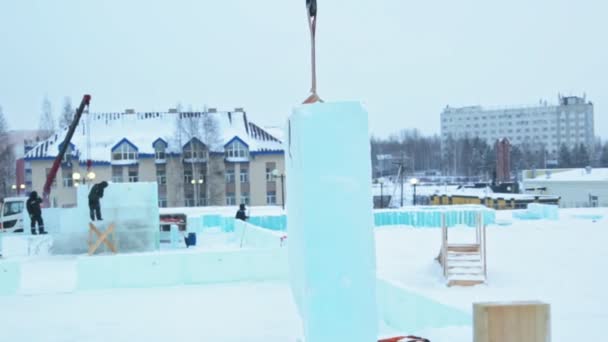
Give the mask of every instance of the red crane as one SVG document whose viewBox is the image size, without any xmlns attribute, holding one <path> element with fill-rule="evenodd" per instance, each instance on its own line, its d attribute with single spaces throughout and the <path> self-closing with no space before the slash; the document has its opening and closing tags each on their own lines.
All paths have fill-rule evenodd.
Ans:
<svg viewBox="0 0 608 342">
<path fill-rule="evenodd" d="M 49 202 L 51 187 L 55 178 L 60 165 L 68 148 L 77 126 L 84 111 L 89 105 L 91 99 L 91 95 L 85 94 L 80 104 L 70 125 L 67 133 L 60 147 L 59 153 L 56 157 L 50 170 L 43 188 L 43 202 L 45 207 L 49 207 Z"/>
</svg>

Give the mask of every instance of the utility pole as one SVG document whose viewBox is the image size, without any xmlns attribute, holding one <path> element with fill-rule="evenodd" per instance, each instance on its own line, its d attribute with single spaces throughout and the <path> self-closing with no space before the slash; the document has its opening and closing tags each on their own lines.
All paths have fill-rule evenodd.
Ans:
<svg viewBox="0 0 608 342">
<path fill-rule="evenodd" d="M 398 173 L 400 185 L 400 196 L 401 194 L 400 202 L 400 206 L 403 207 L 403 202 L 404 176 L 407 157 L 406 157 L 404 152 L 401 152 L 401 157 L 398 162 L 394 162 L 393 164 L 398 165 Z M 394 191 L 393 194 L 394 196 Z"/>
</svg>

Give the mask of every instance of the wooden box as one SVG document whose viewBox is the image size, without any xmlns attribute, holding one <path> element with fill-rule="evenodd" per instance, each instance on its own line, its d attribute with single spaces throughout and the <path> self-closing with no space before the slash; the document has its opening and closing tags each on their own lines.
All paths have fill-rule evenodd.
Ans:
<svg viewBox="0 0 608 342">
<path fill-rule="evenodd" d="M 473 321 L 474 342 L 550 342 L 550 305 L 545 303 L 533 301 L 527 302 L 505 302 L 483 303 L 474 303 L 473 305 L 474 323 Z"/>
</svg>

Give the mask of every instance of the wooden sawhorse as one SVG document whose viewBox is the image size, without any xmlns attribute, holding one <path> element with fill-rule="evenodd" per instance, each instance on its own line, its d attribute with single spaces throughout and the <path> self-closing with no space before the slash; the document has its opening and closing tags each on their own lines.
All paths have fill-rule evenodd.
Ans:
<svg viewBox="0 0 608 342">
<path fill-rule="evenodd" d="M 114 235 L 115 223 L 110 224 L 106 230 L 102 233 L 93 223 L 89 223 L 89 227 L 88 254 L 90 255 L 94 254 L 101 244 L 104 243 L 113 253 L 117 253 L 114 243 L 115 242 L 108 240 L 108 236 L 111 234 L 113 239 Z M 94 234 L 97 234 L 98 240 L 94 242 L 93 241 Z"/>
</svg>

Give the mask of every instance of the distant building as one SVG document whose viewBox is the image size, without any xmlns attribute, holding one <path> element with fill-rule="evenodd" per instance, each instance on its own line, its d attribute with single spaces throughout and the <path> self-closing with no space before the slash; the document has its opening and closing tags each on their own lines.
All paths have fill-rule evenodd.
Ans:
<svg viewBox="0 0 608 342">
<path fill-rule="evenodd" d="M 523 172 L 523 191 L 528 194 L 536 194 L 561 196 L 560 206 L 565 207 L 608 207 L 608 168 L 590 168 L 566 169 L 555 169 L 527 170 Z"/>
<path fill-rule="evenodd" d="M 12 169 L 7 176 L 8 178 L 4 180 L 10 190 L 6 194 L 12 196 L 23 194 L 29 190 L 25 187 L 26 183 L 26 179 L 23 156 L 40 141 L 45 133 L 37 130 L 12 130 L 7 132 L 7 143 L 10 147 L 15 161 L 15 164 L 11 167 Z"/>
<path fill-rule="evenodd" d="M 202 112 L 180 112 L 174 109 L 167 112 L 137 112 L 130 110 L 120 113 L 84 113 L 51 190 L 51 203 L 55 206 L 73 206 L 76 200 L 76 186 L 104 180 L 110 182 L 157 181 L 160 207 L 250 204 L 255 205 L 273 205 L 282 203 L 281 178 L 274 175 L 284 173 L 283 145 L 280 140 L 249 120 L 242 108 L 231 112 L 212 109 Z M 27 189 L 41 191 L 49 171 L 67 131 L 62 131 L 39 143 L 26 154 L 24 159 Z M 86 178 L 92 171 L 95 176 L 93 181 Z"/>
<path fill-rule="evenodd" d="M 443 143 L 450 137 L 455 139 L 467 137 L 478 137 L 493 145 L 496 140 L 507 137 L 513 146 L 527 144 L 532 148 L 538 150 L 544 148 L 549 154 L 549 158 L 556 158 L 561 145 L 564 144 L 570 148 L 583 144 L 592 150 L 594 139 L 594 105 L 584 97 L 571 96 L 565 97 L 559 96 L 559 105 L 550 105 L 545 102 L 531 106 L 517 106 L 501 108 L 488 108 L 480 106 L 461 107 L 457 108 L 447 106 L 441 113 L 441 134 Z"/>
</svg>

